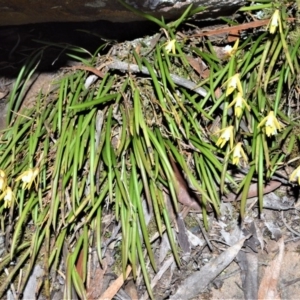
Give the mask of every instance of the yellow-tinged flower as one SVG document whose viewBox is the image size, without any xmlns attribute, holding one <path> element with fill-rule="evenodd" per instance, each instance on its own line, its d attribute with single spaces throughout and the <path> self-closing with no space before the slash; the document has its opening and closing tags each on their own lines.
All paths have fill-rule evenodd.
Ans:
<svg viewBox="0 0 300 300">
<path fill-rule="evenodd" d="M 235 105 L 235 116 L 240 117 L 242 113 L 244 106 L 250 111 L 250 108 L 246 101 L 243 97 L 242 93 L 238 92 L 236 96 L 233 100 L 229 105 L 228 108 L 234 105 Z"/>
<path fill-rule="evenodd" d="M 227 84 L 226 92 L 226 96 L 230 95 L 233 91 L 237 89 L 242 95 L 243 93 L 243 91 L 242 86 L 240 80 L 240 74 L 238 73 L 234 75 L 227 80 L 224 85 Z"/>
<path fill-rule="evenodd" d="M 33 182 L 35 182 L 36 187 L 37 189 L 37 177 L 39 173 L 39 169 L 40 168 L 36 167 L 23 172 L 20 176 L 17 177 L 16 181 L 22 180 L 23 181 L 23 185 L 22 188 L 25 189 L 30 189 Z"/>
<path fill-rule="evenodd" d="M 268 136 L 275 135 L 277 134 L 277 130 L 281 131 L 281 127 L 280 124 L 275 116 L 273 111 L 270 111 L 268 115 L 259 123 L 258 128 L 264 126 L 265 126 L 266 130 L 266 135 Z"/>
<path fill-rule="evenodd" d="M 241 157 L 243 158 L 245 163 L 249 162 L 248 161 L 248 159 L 242 147 L 242 142 L 240 142 L 236 144 L 232 151 L 233 151 L 232 160 L 233 164 L 238 165 Z"/>
<path fill-rule="evenodd" d="M 1 191 L 5 190 L 6 186 L 6 179 L 0 176 L 0 189 Z"/>
<path fill-rule="evenodd" d="M 292 181 L 297 181 L 298 179 L 298 183 L 300 186 L 300 166 L 298 166 L 292 173 L 290 176 L 289 180 Z"/>
<path fill-rule="evenodd" d="M 274 34 L 279 24 L 280 20 L 280 13 L 278 9 L 273 13 L 273 14 L 268 25 L 269 31 L 272 34 Z"/>
<path fill-rule="evenodd" d="M 224 50 L 226 54 L 226 56 L 231 57 L 235 55 L 237 51 L 239 43 L 239 39 L 237 39 L 233 47 L 229 45 L 225 46 L 224 49 Z"/>
<path fill-rule="evenodd" d="M 226 142 L 230 141 L 230 146 L 232 149 L 233 145 L 233 127 L 232 125 L 227 127 L 223 129 L 222 129 L 215 133 L 215 134 L 220 133 L 220 136 L 215 144 L 221 148 L 226 144 Z"/>
<path fill-rule="evenodd" d="M 2 177 L 6 177 L 6 173 L 1 169 L 0 170 L 0 176 Z"/>
<path fill-rule="evenodd" d="M 7 177 L 4 171 L 0 169 L 0 190 L 3 191 L 6 189 L 7 183 Z"/>
<path fill-rule="evenodd" d="M 11 188 L 9 187 L 7 187 L 4 193 L 4 208 L 8 208 L 10 207 L 12 202 L 15 197 L 13 192 Z"/>
<path fill-rule="evenodd" d="M 166 44 L 165 42 L 165 49 L 167 53 L 173 52 L 171 53 L 175 54 L 176 52 L 176 47 L 175 45 L 176 41 L 174 38 L 173 40 L 169 40 Z"/>
</svg>

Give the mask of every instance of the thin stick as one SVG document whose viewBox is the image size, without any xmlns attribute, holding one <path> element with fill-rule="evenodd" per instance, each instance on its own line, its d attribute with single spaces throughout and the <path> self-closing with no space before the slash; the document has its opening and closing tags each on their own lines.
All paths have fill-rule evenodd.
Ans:
<svg viewBox="0 0 300 300">
<path fill-rule="evenodd" d="M 135 64 L 131 64 L 114 59 L 111 63 L 106 66 L 110 69 L 114 69 L 119 70 L 124 72 L 141 73 L 146 75 L 150 75 L 150 73 L 146 67 L 139 68 L 139 66 Z M 170 76 L 174 82 L 174 83 L 178 85 L 194 91 L 195 92 L 204 97 L 207 95 L 207 91 L 203 88 L 201 87 L 197 87 L 197 85 L 193 82 L 187 79 L 181 77 L 174 74 L 170 74 Z M 160 78 L 160 75 L 156 72 L 155 71 L 156 76 Z"/>
</svg>

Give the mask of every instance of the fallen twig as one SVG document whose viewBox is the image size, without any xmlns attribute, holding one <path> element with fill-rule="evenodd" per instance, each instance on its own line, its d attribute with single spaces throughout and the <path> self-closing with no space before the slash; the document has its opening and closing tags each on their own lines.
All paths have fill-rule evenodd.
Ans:
<svg viewBox="0 0 300 300">
<path fill-rule="evenodd" d="M 141 73 L 146 75 L 150 75 L 150 73 L 146 67 L 142 67 L 141 70 L 138 65 L 134 64 L 130 64 L 116 59 L 112 59 L 114 60 L 106 66 L 110 69 L 114 69 L 119 70 L 124 72 Z M 207 91 L 203 88 L 201 87 L 197 87 L 197 85 L 193 82 L 187 79 L 186 79 L 174 74 L 170 74 L 170 76 L 175 84 L 186 88 L 192 90 L 200 95 L 204 97 L 207 95 Z M 156 72 L 155 71 L 155 75 L 160 78 L 160 75 Z"/>
<path fill-rule="evenodd" d="M 265 19 L 267 20 L 257 20 L 255 21 L 229 27 L 221 28 L 210 30 L 203 31 L 192 35 L 191 37 L 211 36 L 216 35 L 227 33 L 230 34 L 231 32 L 235 32 L 243 30 L 248 30 L 246 29 L 261 27 L 267 25 L 270 21 L 270 19 Z M 287 20 L 291 22 L 295 20 L 295 18 L 288 18 Z"/>
<path fill-rule="evenodd" d="M 175 294 L 170 297 L 171 300 L 188 299 L 195 297 L 205 289 L 207 285 L 223 271 L 233 260 L 239 252 L 243 245 L 246 239 L 247 239 L 252 235 L 248 235 L 248 236 L 242 239 L 222 253 L 217 257 L 213 259 L 198 271 L 193 273 L 184 280 L 182 284 L 178 289 Z"/>
</svg>

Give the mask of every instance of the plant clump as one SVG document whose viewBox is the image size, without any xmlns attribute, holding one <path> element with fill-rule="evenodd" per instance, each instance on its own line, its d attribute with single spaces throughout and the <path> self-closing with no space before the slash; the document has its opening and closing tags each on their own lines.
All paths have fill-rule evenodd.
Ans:
<svg viewBox="0 0 300 300">
<path fill-rule="evenodd" d="M 121 237 L 120 254 L 122 271 L 125 277 L 128 264 L 132 269 L 133 278 L 137 279 L 140 269 L 150 298 L 154 298 L 147 268 L 157 269 L 152 242 L 153 232 L 161 236 L 166 232 L 176 263 L 181 264 L 173 228 L 174 221 L 181 205 L 186 205 L 202 214 L 205 229 L 209 229 L 208 216 L 212 211 L 218 216 L 222 196 L 232 192 L 241 194 L 240 215 L 243 220 L 249 187 L 252 181 L 257 182 L 258 196 L 261 210 L 264 186 L 289 165 L 289 156 L 299 137 L 294 135 L 293 128 L 300 125 L 285 100 L 288 94 L 297 88 L 299 73 L 299 51 L 300 39 L 295 39 L 293 10 L 282 5 L 264 2 L 259 8 L 273 10 L 269 22 L 260 30 L 252 29 L 251 23 L 228 46 L 215 43 L 204 35 L 186 29 L 185 21 L 197 12 L 190 6 L 179 19 L 170 23 L 144 15 L 161 26 L 161 31 L 151 39 L 151 46 L 137 43 L 121 55 L 116 44 L 106 55 L 101 55 L 102 46 L 87 60 L 77 56 L 80 63 L 71 70 L 65 70 L 59 81 L 59 86 L 48 94 L 39 93 L 34 107 L 21 110 L 25 84 L 33 74 L 39 55 L 33 56 L 20 72 L 10 97 L 8 120 L 9 127 L 1 134 L 0 153 L 0 208 L 1 230 L 9 236 L 9 251 L 0 262 L 1 272 L 9 268 L 9 275 L 0 287 L 1 296 L 26 262 L 27 268 L 20 285 L 20 291 L 25 286 L 35 261 L 43 254 L 45 275 L 52 270 L 59 270 L 63 264 L 65 271 L 64 299 L 71 299 L 74 288 L 79 298 L 86 299 L 88 268 L 91 250 L 96 252 L 100 264 L 104 258 L 107 240 L 118 239 L 107 234 L 107 227 L 120 224 Z M 21 234 L 29 224 L 34 224 L 35 230 L 30 241 L 22 239 Z M 300 184 L 299 166 L 286 178 Z M 249 6 L 241 9 L 247 19 L 257 7 Z M 44 282 L 45 293 L 50 297 L 51 282 L 48 276 Z M 8 267 L 17 255 L 21 256 L 17 265 Z M 147 217 L 148 212 L 153 217 L 150 226 Z M 240 171 L 244 176 L 234 177 Z M 232 29 L 239 25 L 235 20 Z M 284 144 L 286 151 L 281 151 Z"/>
</svg>

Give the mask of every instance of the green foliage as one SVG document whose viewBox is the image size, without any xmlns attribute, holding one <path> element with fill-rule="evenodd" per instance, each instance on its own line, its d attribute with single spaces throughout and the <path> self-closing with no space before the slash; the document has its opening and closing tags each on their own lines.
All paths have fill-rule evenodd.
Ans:
<svg viewBox="0 0 300 300">
<path fill-rule="evenodd" d="M 45 273 L 59 269 L 60 262 L 64 260 L 66 271 L 65 299 L 71 299 L 73 286 L 81 299 L 86 299 L 87 261 L 90 246 L 96 250 L 100 263 L 102 259 L 103 216 L 110 212 L 116 222 L 121 222 L 122 240 L 121 253 L 123 275 L 129 263 L 132 267 L 133 275 L 135 279 L 140 265 L 149 296 L 153 298 L 147 266 L 148 258 L 155 272 L 157 268 L 142 204 L 143 200 L 153 213 L 159 235 L 167 232 L 174 257 L 179 266 L 180 260 L 172 227 L 173 218 L 166 203 L 177 213 L 180 187 L 171 160 L 180 168 L 191 191 L 202 198 L 201 206 L 205 227 L 209 227 L 207 207 L 211 206 L 218 215 L 222 196 L 232 190 L 242 195 L 240 210 L 243 219 L 249 187 L 253 179 L 257 182 L 260 210 L 262 206 L 263 187 L 288 158 L 296 140 L 292 127 L 297 124 L 284 99 L 297 82 L 299 74 L 299 40 L 290 45 L 289 40 L 293 27 L 288 22 L 285 6 L 279 8 L 279 22 L 273 33 L 264 30 L 248 36 L 240 46 L 236 45 L 226 58 L 218 58 L 210 41 L 198 42 L 188 38 L 182 39 L 178 34 L 180 26 L 194 12 L 191 5 L 179 19 L 169 24 L 141 12 L 137 13 L 158 24 L 165 34 L 157 43 L 153 50 L 143 55 L 134 50 L 123 60 L 138 65 L 139 71 L 150 76 L 133 76 L 130 72 L 120 75 L 111 70 L 86 89 L 87 71 L 79 70 L 64 74 L 59 80 L 59 87 L 49 95 L 39 94 L 34 108 L 20 110 L 24 96 L 24 87 L 32 75 L 40 57 L 38 52 L 21 70 L 10 97 L 8 120 L 9 127 L 2 133 L 0 147 L 0 175 L 4 183 L 0 205 L 1 230 L 12 233 L 10 252 L 0 261 L 1 273 L 18 254 L 20 258 L 17 265 L 9 268 L 9 275 L 0 288 L 1 296 L 23 264 L 27 263 L 27 277 L 43 250 Z M 188 55 L 206 64 L 210 75 L 201 79 L 193 70 L 188 60 Z M 35 229 L 31 242 L 24 241 L 21 236 L 30 222 Z M 272 8 L 271 2 L 260 1 L 261 5 L 244 8 L 240 11 Z M 78 58 L 91 68 L 97 64 L 97 52 L 88 60 Z M 79 255 L 83 256 L 83 273 L 79 274 L 76 265 Z M 232 175 L 240 170 L 246 175 L 240 181 Z M 45 282 L 46 295 L 50 295 L 50 283 L 48 278 Z M 6 187 L 10 187 L 15 196 L 10 198 Z M 186 80 L 190 83 L 197 82 L 188 88 L 184 84 Z M 287 143 L 288 152 L 279 151 Z"/>
</svg>

